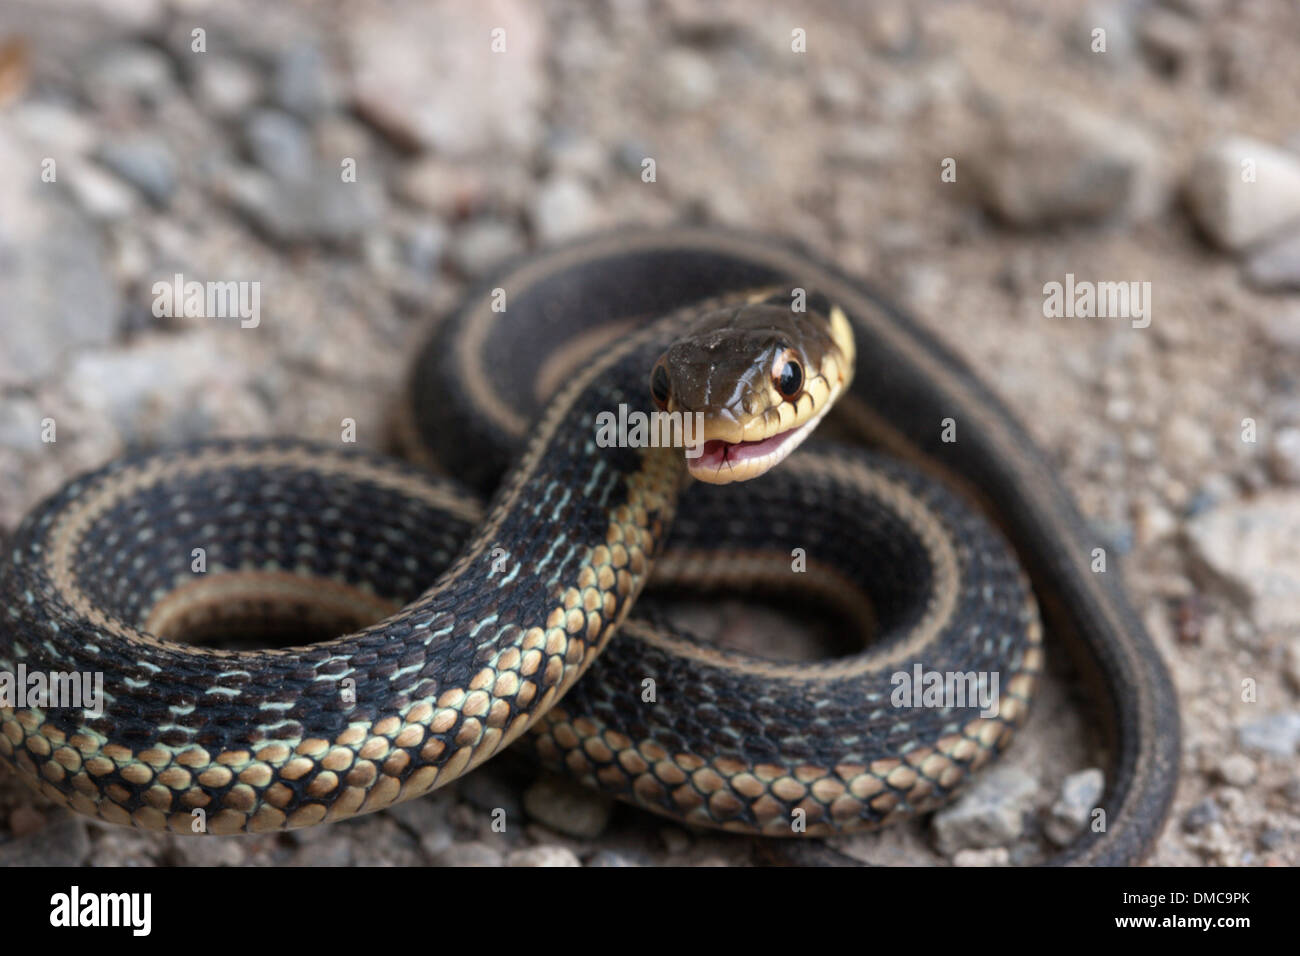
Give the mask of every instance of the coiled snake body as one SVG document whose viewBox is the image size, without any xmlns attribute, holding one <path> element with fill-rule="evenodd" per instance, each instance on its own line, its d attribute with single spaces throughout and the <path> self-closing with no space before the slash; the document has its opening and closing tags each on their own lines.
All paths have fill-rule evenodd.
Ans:
<svg viewBox="0 0 1300 956">
<path fill-rule="evenodd" d="M 182 832 L 253 832 L 336 820 L 426 793 L 475 767 L 530 729 L 541 759 L 638 805 L 694 823 L 773 835 L 825 835 L 871 827 L 938 806 L 1001 747 L 1024 717 L 1042 659 L 1040 605 L 1050 638 L 1073 650 L 1097 689 L 1111 759 L 1103 832 L 1087 831 L 1062 861 L 1118 864 L 1140 858 L 1160 830 L 1177 772 L 1178 718 L 1166 670 L 1114 577 L 1088 567 L 1095 539 L 1021 428 L 963 365 L 879 296 L 809 255 L 780 244 L 707 230 L 687 228 L 594 237 L 511 265 L 465 301 L 416 360 L 405 444 L 493 498 L 487 506 L 459 483 L 374 456 L 284 440 L 222 441 L 131 456 L 68 484 L 21 523 L 0 562 L 0 672 L 103 674 L 103 712 L 0 698 L 0 757 L 56 801 L 109 822 Z M 648 579 L 655 586 L 793 593 L 831 607 L 872 637 L 862 653 L 822 662 L 784 664 L 700 643 L 661 616 L 626 617 Z M 684 469 L 681 447 L 607 447 L 595 439 L 599 415 L 656 409 L 708 413 L 702 446 Z M 978 675 L 994 706 L 962 698 L 898 706 L 899 676 Z M 351 632 L 297 648 L 217 649 L 179 641 L 235 632 L 257 639 Z M 838 398 L 825 426 L 863 449 L 814 442 L 757 480 L 716 488 L 705 482 L 751 477 L 787 455 Z"/>
</svg>

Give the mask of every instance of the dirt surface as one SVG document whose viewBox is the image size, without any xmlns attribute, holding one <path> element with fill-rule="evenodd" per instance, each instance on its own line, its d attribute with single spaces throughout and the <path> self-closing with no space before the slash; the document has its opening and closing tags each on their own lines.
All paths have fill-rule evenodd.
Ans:
<svg viewBox="0 0 1300 956">
<path fill-rule="evenodd" d="M 1289 0 L 1078 3 L 846 3 L 652 3 L 191 2 L 80 0 L 55 17 L 44 3 L 18 1 L 0 9 L 0 532 L 68 478 L 133 446 L 221 435 L 287 435 L 337 441 L 339 420 L 355 419 L 361 445 L 383 448 L 402 367 L 429 320 L 502 257 L 606 226 L 701 221 L 794 237 L 889 291 L 974 366 L 1023 419 L 1122 563 L 1130 593 L 1172 672 L 1181 701 L 1185 758 L 1175 806 L 1150 862 L 1168 865 L 1296 865 L 1300 856 L 1300 316 L 1300 60 L 1292 55 L 1300 12 Z M 0 863 L 735 865 L 766 858 L 757 841 L 687 830 L 540 775 L 510 753 L 433 796 L 350 822 L 284 835 L 198 841 L 94 825 L 62 814 L 0 767 Z M 996 775 L 951 811 L 881 833 L 835 841 L 849 856 L 895 864 L 1033 862 L 1049 852 L 1052 809 L 1104 765 L 1071 675 L 1057 669 Z M 175 275 L 261 282 L 261 323 L 155 317 L 153 284 Z M 1077 281 L 1150 283 L 1146 315 L 1046 317 L 1046 284 Z M 719 635 L 780 630 L 781 622 L 732 604 L 704 622 Z M 512 824 L 493 832 L 497 807 Z"/>
</svg>

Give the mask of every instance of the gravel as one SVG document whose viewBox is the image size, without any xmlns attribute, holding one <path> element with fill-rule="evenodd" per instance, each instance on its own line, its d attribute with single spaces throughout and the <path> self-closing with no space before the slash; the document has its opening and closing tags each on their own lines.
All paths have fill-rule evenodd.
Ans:
<svg viewBox="0 0 1300 956">
<path fill-rule="evenodd" d="M 209 26 L 207 53 L 193 54 L 185 19 L 118 9 L 18 20 L 0 8 L 0 36 L 24 34 L 35 53 L 25 93 L 5 104 L 0 138 L 0 536 L 40 497 L 133 444 L 259 433 L 331 438 L 346 413 L 372 448 L 383 442 L 406 362 L 430 319 L 504 259 L 590 229 L 697 220 L 781 235 L 809 246 L 903 301 L 1020 415 L 1095 527 L 1123 546 L 1127 589 L 1170 666 L 1181 699 L 1189 768 L 1152 862 L 1300 866 L 1300 798 L 1295 769 L 1300 703 L 1297 429 L 1300 425 L 1299 145 L 1294 108 L 1300 61 L 1272 54 L 1300 22 L 1287 0 L 1256 0 L 1258 17 L 1224 17 L 1211 0 L 1034 7 L 996 0 L 925 19 L 903 2 L 862 11 L 842 2 L 806 11 L 810 54 L 792 54 L 774 6 L 616 3 L 596 17 L 579 4 L 417 2 L 348 5 L 327 15 L 318 5 L 229 0 Z M 238 841 L 193 841 L 80 824 L 0 770 L 0 859 L 116 865 L 259 863 L 500 865 L 530 860 L 597 865 L 744 865 L 765 856 L 819 860 L 820 844 L 772 850 L 768 842 L 689 830 L 588 794 L 566 796 L 513 750 L 431 798 L 314 831 Z M 832 842 L 843 853 L 869 862 L 996 865 L 1040 862 L 1081 822 L 1102 756 L 1071 676 L 1048 674 L 1028 722 L 987 786 L 936 817 Z M 1081 279 L 1152 281 L 1156 313 L 1150 329 L 1042 317 L 1042 285 L 1072 272 Z M 151 315 L 151 284 L 174 276 L 261 281 L 264 322 L 256 329 Z M 761 616 L 717 613 L 716 633 L 768 636 Z M 1241 675 L 1257 680 L 1259 705 L 1241 700 Z M 1107 29 L 1106 53 L 1089 49 L 1093 25 Z M 957 160 L 957 182 L 939 181 L 942 158 Z M 341 158 L 356 158 L 358 182 L 342 182 Z M 39 440 L 45 418 L 58 420 L 58 443 Z M 1241 441 L 1243 418 L 1258 421 L 1258 443 Z M 644 158 L 657 160 L 658 182 L 641 181 Z M 1241 158 L 1254 159 L 1255 183 L 1241 183 Z M 802 647 L 796 628 L 780 628 L 780 640 Z M 504 27 L 505 51 L 491 52 L 495 28 Z"/>
</svg>

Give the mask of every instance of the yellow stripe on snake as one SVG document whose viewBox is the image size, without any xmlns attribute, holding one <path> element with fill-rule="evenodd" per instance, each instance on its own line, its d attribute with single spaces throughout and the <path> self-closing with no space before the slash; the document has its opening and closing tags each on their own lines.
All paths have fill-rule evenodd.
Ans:
<svg viewBox="0 0 1300 956">
<path fill-rule="evenodd" d="M 456 780 L 528 732 L 542 760 L 638 806 L 694 824 L 774 836 L 829 835 L 879 826 L 941 805 L 1004 746 L 1024 719 L 1046 647 L 1071 647 L 1097 694 L 1099 724 L 1111 755 L 1104 833 L 1085 833 L 1058 861 L 1119 864 L 1140 858 L 1161 828 L 1177 775 L 1178 721 L 1168 674 L 1114 578 L 1088 567 L 1096 539 L 1022 429 L 962 363 L 872 290 L 791 246 L 715 231 L 685 228 L 598 236 L 508 265 L 444 321 L 416 361 L 401 426 L 407 449 L 451 478 L 372 455 L 288 440 L 222 441 L 137 453 L 73 481 L 29 514 L 0 556 L 0 672 L 102 674 L 102 710 L 0 696 L 0 757 L 52 799 L 100 820 L 151 829 L 220 834 L 306 826 L 381 809 Z M 677 628 L 656 596 L 660 590 L 783 596 L 828 611 L 865 648 L 828 661 L 788 663 L 716 648 Z M 944 695 L 899 704 L 899 682 L 921 673 L 973 678 Z M 636 421 L 678 424 L 666 443 Z M 241 646 L 218 649 L 194 642 L 235 636 Z M 824 417 L 823 434 L 791 455 Z"/>
</svg>

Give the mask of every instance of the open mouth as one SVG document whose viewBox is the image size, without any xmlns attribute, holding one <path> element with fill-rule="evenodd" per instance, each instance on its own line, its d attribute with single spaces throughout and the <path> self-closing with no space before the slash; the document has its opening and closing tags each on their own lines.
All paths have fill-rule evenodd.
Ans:
<svg viewBox="0 0 1300 956">
<path fill-rule="evenodd" d="M 748 480 L 764 473 L 786 458 L 812 431 L 820 421 L 825 410 L 803 424 L 756 441 L 729 442 L 718 439 L 705 440 L 700 456 L 686 458 L 689 472 L 697 480 L 717 484 Z"/>
</svg>

